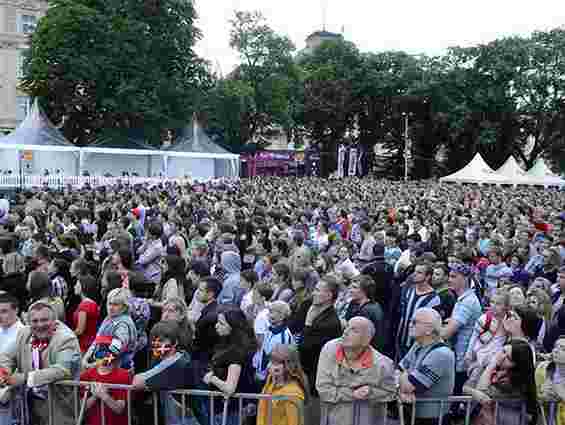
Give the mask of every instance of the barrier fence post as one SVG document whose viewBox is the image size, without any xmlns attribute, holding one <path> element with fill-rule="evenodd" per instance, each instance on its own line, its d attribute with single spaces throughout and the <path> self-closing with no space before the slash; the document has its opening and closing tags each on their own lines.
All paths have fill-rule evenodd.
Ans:
<svg viewBox="0 0 565 425">
<path fill-rule="evenodd" d="M 403 405 L 401 401 L 399 400 L 397 400 L 397 409 L 398 407 L 400 425 L 405 425 L 404 414 L 403 409 Z"/>
<path fill-rule="evenodd" d="M 468 400 L 466 404 L 466 409 L 465 420 L 464 425 L 470 425 L 471 413 L 471 404 L 472 400 Z"/>
<path fill-rule="evenodd" d="M 158 407 L 159 400 L 156 392 L 153 392 L 152 395 L 153 406 L 154 420 L 154 424 L 157 425 L 158 423 L 159 416 Z"/>
<path fill-rule="evenodd" d="M 131 402 L 131 391 L 129 388 L 127 391 L 127 401 L 126 399 L 127 407 L 126 405 L 127 411 L 128 421 L 128 425 L 132 425 L 132 421 Z"/>
<path fill-rule="evenodd" d="M 101 424 L 103 425 L 106 425 L 105 416 L 105 406 L 103 400 L 99 399 L 100 400 L 96 401 L 100 403 Z"/>
<path fill-rule="evenodd" d="M 268 399 L 268 425 L 272 425 L 273 416 L 272 407 L 273 400 L 272 397 Z"/>
<path fill-rule="evenodd" d="M 224 402 L 222 420 L 222 425 L 227 425 L 228 411 L 229 402 L 229 398 L 224 397 Z"/>
<path fill-rule="evenodd" d="M 54 415 L 53 394 L 53 388 L 52 384 L 48 384 L 48 399 L 47 403 L 48 405 L 48 419 L 49 425 L 55 425 L 54 422 Z"/>
<path fill-rule="evenodd" d="M 214 422 L 214 396 L 212 393 L 210 396 L 210 415 L 209 413 L 210 421 L 210 425 L 215 425 Z"/>
<path fill-rule="evenodd" d="M 79 400 L 78 393 L 80 386 L 76 386 L 74 387 L 73 388 L 73 400 L 74 408 L 73 406 L 74 418 L 76 422 L 78 417 L 77 415 L 77 412 L 79 412 L 79 403 L 78 398 Z M 80 421 L 78 424 L 80 425 Z"/>
<path fill-rule="evenodd" d="M 242 425 L 243 421 L 243 398 L 241 397 L 238 398 L 239 412 L 239 425 Z"/>
</svg>

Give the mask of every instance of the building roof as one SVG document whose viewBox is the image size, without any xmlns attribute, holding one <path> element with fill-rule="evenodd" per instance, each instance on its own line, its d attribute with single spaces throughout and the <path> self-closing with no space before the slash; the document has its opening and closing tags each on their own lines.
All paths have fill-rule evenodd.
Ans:
<svg viewBox="0 0 565 425">
<path fill-rule="evenodd" d="M 316 31 L 309 35 L 306 39 L 306 41 L 307 41 L 315 37 L 328 38 L 343 38 L 342 34 L 337 33 L 329 32 L 325 30 L 320 30 L 322 31 Z"/>
</svg>

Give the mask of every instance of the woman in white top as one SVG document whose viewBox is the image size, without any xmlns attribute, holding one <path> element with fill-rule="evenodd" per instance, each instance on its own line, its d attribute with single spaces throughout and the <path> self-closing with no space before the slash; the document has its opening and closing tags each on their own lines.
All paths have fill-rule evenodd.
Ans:
<svg viewBox="0 0 565 425">
<path fill-rule="evenodd" d="M 161 283 L 156 287 L 151 303 L 152 307 L 161 308 L 166 300 L 173 298 L 179 298 L 185 301 L 185 286 L 187 282 L 186 275 L 186 263 L 183 257 L 175 255 L 167 255 L 161 260 L 162 278 Z"/>
</svg>

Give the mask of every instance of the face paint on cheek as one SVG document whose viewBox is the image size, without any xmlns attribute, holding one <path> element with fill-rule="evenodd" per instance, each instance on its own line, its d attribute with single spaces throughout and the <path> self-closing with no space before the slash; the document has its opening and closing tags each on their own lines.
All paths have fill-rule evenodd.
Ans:
<svg viewBox="0 0 565 425">
<path fill-rule="evenodd" d="M 112 354 L 110 354 L 105 357 L 100 359 L 97 359 L 96 362 L 96 367 L 109 367 L 115 359 L 116 357 Z"/>
<path fill-rule="evenodd" d="M 152 354 L 154 358 L 159 359 L 165 356 L 169 353 L 175 349 L 175 348 L 176 347 L 171 344 L 166 343 L 162 343 L 159 339 L 160 338 L 157 338 L 153 341 L 152 346 Z"/>
</svg>

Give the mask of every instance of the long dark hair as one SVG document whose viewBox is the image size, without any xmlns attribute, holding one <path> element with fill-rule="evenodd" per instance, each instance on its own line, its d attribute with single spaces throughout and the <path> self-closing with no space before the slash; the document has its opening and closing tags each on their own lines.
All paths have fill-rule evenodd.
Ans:
<svg viewBox="0 0 565 425">
<path fill-rule="evenodd" d="M 167 270 L 162 279 L 162 283 L 165 284 L 168 280 L 172 279 L 176 280 L 178 286 L 183 288 L 185 296 L 185 301 L 192 298 L 192 296 L 194 289 L 191 282 L 187 279 L 186 274 L 186 263 L 185 259 L 177 255 L 168 255 L 164 257 L 167 265 Z"/>
<path fill-rule="evenodd" d="M 518 388 L 522 396 L 525 400 L 527 413 L 532 417 L 530 424 L 537 424 L 538 408 L 535 378 L 534 354 L 530 345 L 523 341 L 510 341 L 512 362 L 516 365 L 511 369 L 510 383 L 513 388 Z"/>
<path fill-rule="evenodd" d="M 255 335 L 252 327 L 244 314 L 239 308 L 228 307 L 219 311 L 219 314 L 223 314 L 227 322 L 231 328 L 231 333 L 225 337 L 220 337 L 218 346 L 212 358 L 212 363 L 223 363 L 224 359 L 233 357 L 236 352 L 236 357 L 247 358 L 251 356 L 257 349 L 257 344 Z"/>
</svg>

